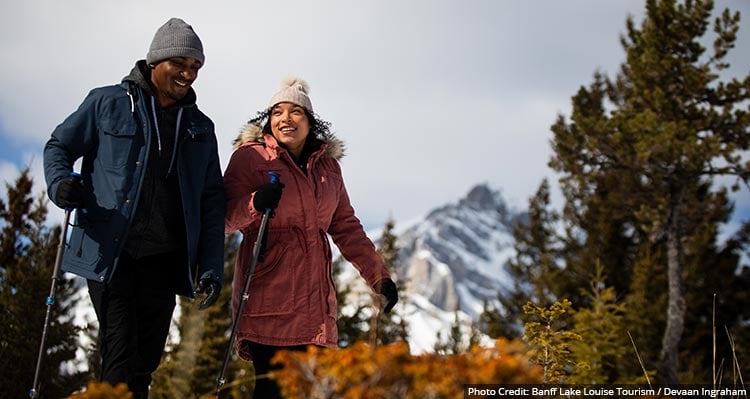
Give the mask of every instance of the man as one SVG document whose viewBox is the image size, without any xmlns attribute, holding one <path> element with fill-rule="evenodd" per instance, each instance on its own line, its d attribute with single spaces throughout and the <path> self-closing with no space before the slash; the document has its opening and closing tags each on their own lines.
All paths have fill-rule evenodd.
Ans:
<svg viewBox="0 0 750 399">
<path fill-rule="evenodd" d="M 145 60 L 140 60 L 120 84 L 93 89 L 77 110 L 55 129 L 44 149 L 44 168 L 50 199 L 61 208 L 78 210 L 62 266 L 62 270 L 86 277 L 90 295 L 99 323 L 99 347 L 102 360 L 100 380 L 113 384 L 126 382 L 136 399 L 147 398 L 152 373 L 158 366 L 164 349 L 177 294 L 192 297 L 197 293 L 207 295 L 198 307 L 206 308 L 215 302 L 220 292 L 223 270 L 223 226 L 225 199 L 213 122 L 196 107 L 196 95 L 191 86 L 204 62 L 202 43 L 190 25 L 173 17 L 157 30 Z M 82 157 L 80 177 L 72 174 L 74 162 Z"/>
</svg>

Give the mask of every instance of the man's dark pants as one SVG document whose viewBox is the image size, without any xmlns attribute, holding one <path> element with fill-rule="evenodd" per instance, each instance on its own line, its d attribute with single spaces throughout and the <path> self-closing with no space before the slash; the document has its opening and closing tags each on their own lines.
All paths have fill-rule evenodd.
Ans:
<svg viewBox="0 0 750 399">
<path fill-rule="evenodd" d="M 124 382 L 134 394 L 134 399 L 147 398 L 152 374 L 160 363 L 169 331 L 173 312 L 175 307 L 176 281 L 183 275 L 178 271 L 185 267 L 183 254 L 168 253 L 135 259 L 123 254 L 111 280 L 108 284 L 88 280 L 89 294 L 99 322 L 99 348 L 102 360 L 100 380 L 114 385 Z"/>
</svg>

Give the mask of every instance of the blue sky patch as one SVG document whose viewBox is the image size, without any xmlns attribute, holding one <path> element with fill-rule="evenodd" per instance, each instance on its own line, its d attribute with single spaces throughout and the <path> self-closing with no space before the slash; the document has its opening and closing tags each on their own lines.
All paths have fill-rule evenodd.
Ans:
<svg viewBox="0 0 750 399">
<path fill-rule="evenodd" d="M 20 169 L 26 166 L 27 161 L 25 158 L 25 154 L 34 153 L 41 157 L 43 148 L 36 144 L 26 143 L 22 142 L 8 132 L 6 128 L 1 123 L 0 126 L 0 154 L 0 161 L 10 162 L 16 165 Z"/>
</svg>

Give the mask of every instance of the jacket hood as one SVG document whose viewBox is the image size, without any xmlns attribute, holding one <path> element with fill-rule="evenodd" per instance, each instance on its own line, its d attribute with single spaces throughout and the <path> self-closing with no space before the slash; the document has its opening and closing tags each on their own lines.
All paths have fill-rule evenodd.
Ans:
<svg viewBox="0 0 750 399">
<path fill-rule="evenodd" d="M 245 144 L 250 143 L 259 143 L 266 144 L 265 135 L 261 126 L 256 123 L 248 123 L 241 129 L 240 133 L 233 143 L 233 147 L 235 150 Z M 332 158 L 338 161 L 345 155 L 345 147 L 344 142 L 332 134 L 330 134 L 325 137 L 318 137 L 317 139 L 326 145 L 325 151 L 322 157 Z"/>
<path fill-rule="evenodd" d="M 146 95 L 155 96 L 150 82 L 151 74 L 151 70 L 145 60 L 139 60 L 132 69 L 129 74 L 122 79 L 122 82 L 131 82 L 139 86 Z M 183 107 L 195 105 L 197 98 L 194 88 L 190 87 L 187 95 L 175 104 Z"/>
</svg>

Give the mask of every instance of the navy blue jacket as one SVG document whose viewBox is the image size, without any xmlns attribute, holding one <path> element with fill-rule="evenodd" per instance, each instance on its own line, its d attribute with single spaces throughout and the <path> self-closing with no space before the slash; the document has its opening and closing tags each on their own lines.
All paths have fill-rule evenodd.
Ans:
<svg viewBox="0 0 750 399">
<path fill-rule="evenodd" d="M 62 270 L 90 279 L 104 282 L 109 281 L 118 263 L 140 199 L 154 129 L 150 118 L 151 96 L 133 81 L 124 80 L 121 84 L 93 89 L 79 107 L 55 129 L 44 149 L 44 167 L 49 197 L 54 201 L 60 180 L 71 173 L 75 161 L 82 157 L 81 173 L 85 189 L 85 210 L 76 212 L 76 218 L 62 264 Z M 188 263 L 178 281 L 178 294 L 191 297 L 196 277 L 221 281 L 223 272 L 225 198 L 217 145 L 213 122 L 193 104 L 183 108 L 181 123 L 187 133 L 180 137 L 175 162 L 184 219 Z"/>
</svg>

